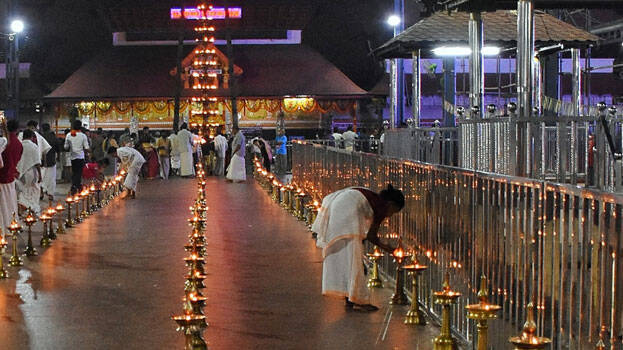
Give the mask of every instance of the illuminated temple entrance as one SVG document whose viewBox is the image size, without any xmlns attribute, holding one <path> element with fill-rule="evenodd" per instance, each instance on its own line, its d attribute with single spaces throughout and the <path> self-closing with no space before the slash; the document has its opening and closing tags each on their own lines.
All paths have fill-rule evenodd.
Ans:
<svg viewBox="0 0 623 350">
<path fill-rule="evenodd" d="M 194 40 L 187 40 L 179 52 L 177 32 L 185 31 L 185 38 L 192 38 L 197 21 L 183 20 L 175 9 L 170 10 L 167 4 L 144 9 L 122 7 L 110 9 L 108 13 L 113 29 L 113 48 L 95 57 L 81 67 L 46 98 L 54 105 L 57 129 L 69 128 L 69 119 L 78 118 L 91 129 L 100 127 L 107 130 L 136 129 L 147 126 L 153 129 L 172 129 L 174 120 L 177 70 L 176 56 L 180 58 L 182 88 L 180 93 L 179 122 L 200 123 L 191 117 L 203 108 L 198 95 L 216 99 L 212 106 L 220 117 L 213 124 L 232 124 L 232 97 L 236 100 L 237 118 L 242 128 L 274 129 L 282 114 L 286 129 L 320 129 L 335 118 L 357 124 L 359 102 L 371 97 L 314 49 L 301 43 L 302 30 L 309 19 L 313 7 L 289 5 L 281 2 L 268 2 L 262 5 L 249 5 L 241 9 L 241 19 L 231 19 L 227 27 L 226 21 L 215 20 L 215 39 L 212 48 L 219 65 L 211 72 L 218 72 L 218 84 L 205 93 L 198 94 L 196 75 L 197 52 Z M 229 30 L 232 46 L 228 48 L 225 27 Z M 294 18 L 280 16 L 284 11 L 293 14 Z M 133 16 L 139 14 L 145 20 L 137 21 Z M 229 75 L 233 64 L 233 78 Z"/>
</svg>

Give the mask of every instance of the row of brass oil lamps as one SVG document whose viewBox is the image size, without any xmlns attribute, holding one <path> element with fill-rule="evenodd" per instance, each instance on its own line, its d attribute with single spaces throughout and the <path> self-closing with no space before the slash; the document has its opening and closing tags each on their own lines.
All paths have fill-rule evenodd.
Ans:
<svg viewBox="0 0 623 350">
<path fill-rule="evenodd" d="M 310 229 L 319 211 L 321 200 L 313 195 L 309 195 L 315 190 L 307 191 L 302 187 L 292 184 L 282 184 L 276 176 L 264 168 L 259 160 L 254 160 L 254 177 L 260 186 L 265 189 L 272 199 L 297 218 L 305 222 Z M 400 240 L 398 246 L 391 254 L 396 264 L 396 278 L 395 289 L 389 304 L 398 305 L 405 305 L 409 303 L 407 296 L 404 291 L 403 271 L 408 273 L 411 277 L 411 301 L 409 309 L 405 315 L 404 324 L 411 325 L 426 325 L 425 313 L 420 309 L 417 299 L 419 293 L 419 276 L 429 267 L 419 263 L 416 254 L 405 251 Z M 449 273 L 446 272 L 441 291 L 433 292 L 433 301 L 442 307 L 440 334 L 433 341 L 433 350 L 458 350 L 458 344 L 451 331 L 451 309 L 462 295 L 450 287 Z M 477 325 L 477 350 L 488 350 L 488 320 L 496 318 L 501 307 L 488 302 L 488 291 L 486 277 L 482 275 L 478 295 L 479 302 L 466 306 L 467 317 L 475 321 Z M 550 339 L 537 336 L 532 303 L 527 305 L 527 319 L 520 336 L 510 338 L 509 342 L 517 349 L 543 349 L 551 343 Z M 372 252 L 366 254 L 372 265 L 371 272 L 366 285 L 370 288 L 383 288 L 383 282 L 379 274 L 378 261 L 385 255 L 375 246 Z"/>
<path fill-rule="evenodd" d="M 202 350 L 208 348 L 202 334 L 207 327 L 206 317 L 203 311 L 207 298 L 201 293 L 205 286 L 203 281 L 207 277 L 205 270 L 206 246 L 205 230 L 208 207 L 206 201 L 206 174 L 200 162 L 197 166 L 197 178 L 198 182 L 197 197 L 190 209 L 193 216 L 187 220 L 192 228 L 188 241 L 184 248 L 189 255 L 183 259 L 188 269 L 188 273 L 185 277 L 184 290 L 182 301 L 183 314 L 172 316 L 177 325 L 177 330 L 183 333 L 185 337 L 185 350 Z"/>
<path fill-rule="evenodd" d="M 311 227 L 317 216 L 320 206 L 321 201 L 314 195 L 315 191 L 305 191 L 302 187 L 295 184 L 283 184 L 275 175 L 263 168 L 261 163 L 257 158 L 254 162 L 254 177 L 263 189 L 264 188 L 274 201 L 278 203 L 286 210 L 299 220 L 304 222 L 311 231 Z"/>
<path fill-rule="evenodd" d="M 89 186 L 85 186 L 81 191 L 73 195 L 67 195 L 65 207 L 60 201 L 56 205 L 50 200 L 48 208 L 44 209 L 38 217 L 29 207 L 26 211 L 22 221 L 27 228 L 27 243 L 22 255 L 31 257 L 39 254 L 33 244 L 32 233 L 32 227 L 39 220 L 42 224 L 42 236 L 40 242 L 40 247 L 45 248 L 49 247 L 58 235 L 66 234 L 66 228 L 71 228 L 83 221 L 91 214 L 107 205 L 112 200 L 121 193 L 123 180 L 127 174 L 123 170 L 111 180 L 104 181 L 97 185 L 93 183 Z M 23 230 L 23 226 L 19 222 L 14 212 L 12 220 L 7 228 L 12 238 L 12 253 L 8 261 L 8 266 L 21 266 L 25 263 L 18 252 L 17 244 L 18 236 Z M 8 278 L 8 274 L 4 267 L 2 255 L 8 243 L 0 227 L 0 279 Z M 62 212 L 67 211 L 67 219 L 63 219 Z M 72 219 L 72 204 L 75 209 L 75 215 Z M 56 229 L 54 229 L 54 222 L 56 218 Z"/>
</svg>

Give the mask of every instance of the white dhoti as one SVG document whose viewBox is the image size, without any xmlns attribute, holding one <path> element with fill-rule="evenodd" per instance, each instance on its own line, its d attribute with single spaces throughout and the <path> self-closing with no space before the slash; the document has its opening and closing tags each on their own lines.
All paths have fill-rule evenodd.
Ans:
<svg viewBox="0 0 623 350">
<path fill-rule="evenodd" d="M 223 157 L 219 157 L 217 156 L 215 160 L 214 168 L 213 171 L 215 176 L 223 176 L 224 174 L 224 170 L 225 158 Z"/>
<path fill-rule="evenodd" d="M 246 181 L 246 175 L 245 158 L 238 156 L 236 153 L 231 159 L 229 165 L 227 169 L 227 174 L 226 179 L 234 181 Z"/>
<path fill-rule="evenodd" d="M 54 195 L 56 190 L 57 170 L 55 165 L 51 167 L 46 167 L 42 168 L 42 180 L 41 187 L 43 191 L 49 195 Z"/>
<path fill-rule="evenodd" d="M 368 201 L 362 193 L 354 189 L 348 188 L 331 194 L 324 198 L 322 205 L 317 217 L 312 226 L 312 231 L 317 233 L 317 246 L 323 249 L 323 274 L 322 291 L 323 295 L 333 295 L 347 298 L 352 302 L 358 304 L 370 304 L 369 292 L 367 288 L 363 265 L 363 245 L 362 240 L 365 238 L 373 217 L 373 211 Z"/>
<path fill-rule="evenodd" d="M 190 152 L 184 152 L 180 154 L 180 176 L 190 176 L 194 175 L 193 156 L 194 155 Z"/>
<path fill-rule="evenodd" d="M 169 156 L 159 156 L 160 171 L 160 175 L 162 179 L 168 179 L 171 163 L 170 165 L 170 160 Z"/>
<path fill-rule="evenodd" d="M 180 169 L 181 165 L 180 156 L 178 155 L 171 155 L 171 168 L 174 169 Z"/>
<path fill-rule="evenodd" d="M 18 191 L 18 204 L 24 207 L 29 208 L 38 215 L 41 211 L 40 204 L 40 192 L 41 190 L 40 183 L 38 183 L 38 177 L 37 170 L 33 168 L 27 171 L 16 183 Z"/>
<path fill-rule="evenodd" d="M 137 166 L 134 165 L 129 167 L 127 170 L 127 174 L 124 182 L 124 186 L 129 189 L 136 191 L 137 187 L 137 184 L 139 180 L 139 176 L 142 165 Z"/>
<path fill-rule="evenodd" d="M 12 219 L 12 216 L 15 212 L 16 218 L 18 209 L 17 204 L 17 196 L 16 192 L 15 181 L 4 184 L 0 184 L 0 227 L 2 228 L 2 232 L 6 234 L 8 231 L 8 227 Z"/>
</svg>

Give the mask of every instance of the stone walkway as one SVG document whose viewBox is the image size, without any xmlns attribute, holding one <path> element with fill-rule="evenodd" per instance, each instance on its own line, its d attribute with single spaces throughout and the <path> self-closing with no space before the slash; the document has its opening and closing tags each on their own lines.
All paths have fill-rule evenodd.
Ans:
<svg viewBox="0 0 623 350">
<path fill-rule="evenodd" d="M 186 222 L 196 186 L 194 180 L 173 179 L 168 182 L 148 181 L 139 183 L 139 198 L 132 201 L 118 200 L 56 240 L 51 248 L 40 250 L 40 256 L 26 259 L 22 268 L 7 267 L 11 278 L 0 282 L 0 349 L 183 349 L 183 336 L 177 333 L 170 316 L 181 311 L 185 268 L 183 246 L 190 230 Z M 204 335 L 211 349 L 431 349 L 431 340 L 438 331 L 435 327 L 408 327 L 401 323 L 407 307 L 389 307 L 388 302 L 391 293 L 388 289 L 374 291 L 373 303 L 382 307 L 380 311 L 371 314 L 346 311 L 341 300 L 320 295 L 322 263 L 321 255 L 305 226 L 283 211 L 251 180 L 245 184 L 231 184 L 212 178 L 208 180 L 207 199 L 209 204 L 207 236 L 208 248 L 206 288 L 203 293 L 209 298 L 204 310 L 210 325 Z M 39 223 L 33 239 L 38 243 L 41 229 Z M 4 260 L 6 265 L 9 253 L 8 248 Z"/>
</svg>

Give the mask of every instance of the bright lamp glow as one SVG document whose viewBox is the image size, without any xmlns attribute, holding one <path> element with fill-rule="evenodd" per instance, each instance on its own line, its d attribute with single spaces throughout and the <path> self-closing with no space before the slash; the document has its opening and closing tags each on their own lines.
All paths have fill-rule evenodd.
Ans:
<svg viewBox="0 0 623 350">
<path fill-rule="evenodd" d="M 401 19 L 400 16 L 396 15 L 392 15 L 388 17 L 387 22 L 390 26 L 396 26 L 400 24 L 401 23 Z"/>
<path fill-rule="evenodd" d="M 501 50 L 499 47 L 491 46 L 484 46 L 482 50 L 482 54 L 485 56 L 498 56 Z"/>
<path fill-rule="evenodd" d="M 20 20 L 13 20 L 10 25 L 10 28 L 13 33 L 19 33 L 23 31 L 24 29 L 24 22 Z"/>
<path fill-rule="evenodd" d="M 471 54 L 471 48 L 464 46 L 441 46 L 443 47 L 436 48 L 432 50 L 435 55 L 440 56 L 460 57 L 467 56 Z M 484 46 L 481 53 L 485 56 L 493 56 L 498 55 L 501 51 L 499 47 L 491 46 Z"/>
<path fill-rule="evenodd" d="M 471 53 L 471 51 L 468 47 L 456 46 L 441 46 L 443 47 L 436 48 L 432 50 L 437 56 L 452 56 L 456 57 L 467 56 Z"/>
</svg>

